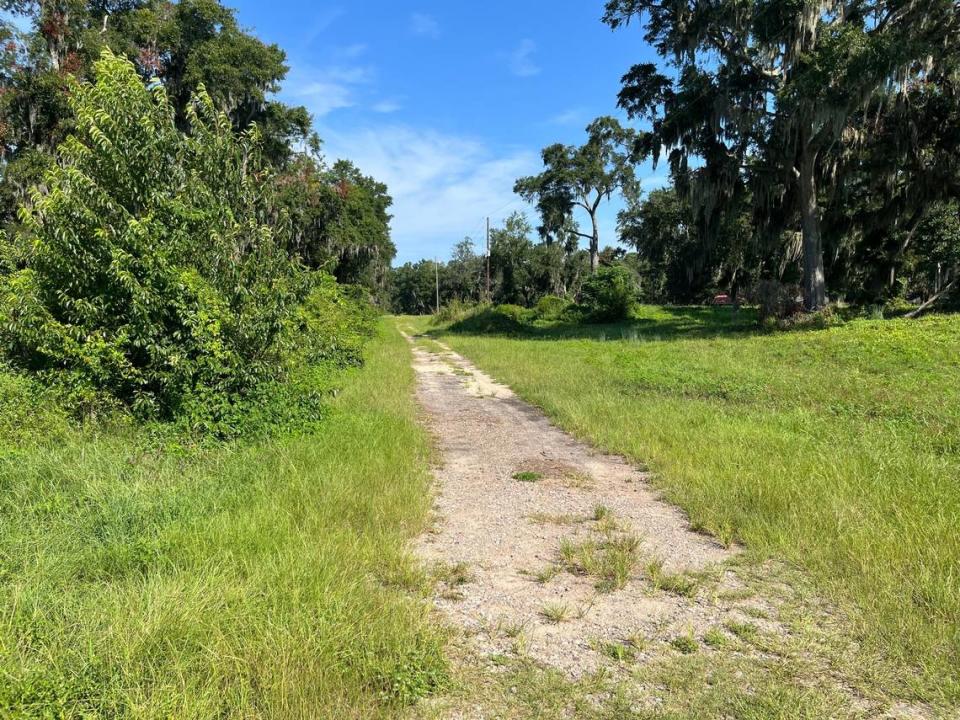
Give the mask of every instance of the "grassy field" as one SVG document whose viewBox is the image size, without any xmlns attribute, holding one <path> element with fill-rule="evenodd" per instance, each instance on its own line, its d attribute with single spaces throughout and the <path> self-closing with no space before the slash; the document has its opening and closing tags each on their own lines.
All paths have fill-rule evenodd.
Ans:
<svg viewBox="0 0 960 720">
<path fill-rule="evenodd" d="M 429 620 L 421 597 L 426 579 L 404 552 L 405 540 L 422 529 L 429 506 L 428 443 L 416 420 L 407 347 L 391 323 L 385 323 L 363 370 L 350 371 L 322 429 L 312 435 L 202 450 L 160 446 L 140 430 L 74 430 L 55 408 L 37 402 L 18 418 L 9 414 L 26 403 L 14 377 L 0 376 L 0 398 L 6 408 L 0 430 L 0 717 L 97 717 L 176 718 L 251 717 L 395 717 L 400 708 L 436 688 L 446 678 L 442 633 Z"/>
<path fill-rule="evenodd" d="M 728 310 L 649 308 L 641 308 L 633 320 L 619 325 L 533 327 L 512 336 L 477 334 L 464 325 L 431 331 L 578 435 L 649 466 L 665 495 L 688 511 L 693 524 L 727 541 L 741 540 L 755 558 L 779 557 L 802 568 L 851 621 L 853 632 L 870 653 L 881 651 L 899 670 L 891 680 L 903 696 L 949 706 L 960 701 L 960 455 L 960 317 L 932 317 L 921 320 L 858 320 L 828 328 L 761 333 L 746 311 L 736 320 Z"/>
</svg>

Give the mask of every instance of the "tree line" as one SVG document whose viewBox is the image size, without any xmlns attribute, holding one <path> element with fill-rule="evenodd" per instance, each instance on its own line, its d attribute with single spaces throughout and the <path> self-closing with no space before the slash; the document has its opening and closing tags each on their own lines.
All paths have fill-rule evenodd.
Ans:
<svg viewBox="0 0 960 720">
<path fill-rule="evenodd" d="M 515 192 L 533 204 L 539 217 L 538 238 L 518 253 L 531 265 L 545 259 L 547 267 L 517 271 L 517 259 L 492 261 L 505 281 L 494 300 L 529 303 L 533 292 L 576 296 L 581 268 L 575 248 L 585 239 L 590 273 L 605 263 L 619 263 L 635 271 L 640 298 L 653 302 L 700 302 L 722 292 L 733 299 L 770 300 L 779 312 L 817 311 L 838 300 L 859 304 L 908 302 L 921 308 L 955 300 L 960 268 L 960 8 L 954 0 L 866 0 L 799 3 L 776 0 L 664 3 L 657 0 L 609 0 L 602 20 L 616 31 L 636 31 L 659 56 L 659 62 L 638 64 L 626 70 L 617 102 L 632 127 L 606 116 L 591 123 L 583 146 L 552 145 L 542 150 L 543 172 L 517 181 Z M 614 247 L 602 250 L 596 215 L 604 200 L 622 198 Z M 646 161 L 669 166 L 670 185 L 644 195 L 637 179 L 637 164 Z M 397 270 L 393 301 L 402 309 L 411 311 L 416 264 Z M 563 284 L 529 278 L 560 277 L 548 259 L 561 256 L 578 269 Z M 525 277 L 526 292 L 513 292 L 510 277 Z M 462 289 L 451 286 L 449 298 L 464 296 Z"/>
<path fill-rule="evenodd" d="M 129 59 L 144 82 L 163 84 L 180 130 L 188 128 L 187 108 L 196 89 L 202 84 L 216 109 L 226 115 L 237 133 L 256 125 L 261 135 L 264 161 L 276 175 L 279 205 L 290 215 L 292 230 L 287 251 L 311 268 L 325 269 L 343 283 L 360 284 L 382 297 L 389 267 L 395 253 L 389 227 L 391 201 L 386 186 L 361 172 L 348 159 L 329 163 L 321 155 L 322 145 L 306 109 L 287 105 L 271 97 L 288 73 L 284 50 L 248 34 L 238 24 L 233 10 L 213 0 L 1 0 L 0 9 L 19 18 L 23 31 L 11 21 L 0 22 L 0 225 L 16 230 L 18 206 L 31 203 L 30 192 L 56 162 L 56 149 L 78 127 L 69 101 L 73 82 L 92 80 L 94 66 L 104 48 Z"/>
<path fill-rule="evenodd" d="M 289 420 L 301 428 L 321 418 L 332 369 L 361 362 L 360 348 L 373 323 L 372 296 L 383 298 L 394 247 L 389 230 L 391 200 L 386 187 L 345 160 L 327 163 L 307 110 L 270 99 L 287 72 L 283 51 L 239 29 L 233 12 L 215 0 L 3 0 L 0 9 L 19 16 L 19 25 L 3 22 L 0 61 L 0 368 L 39 379 L 65 407 L 82 416 L 122 412 L 140 419 L 181 422 L 192 432 L 234 437 L 241 428 Z"/>
</svg>

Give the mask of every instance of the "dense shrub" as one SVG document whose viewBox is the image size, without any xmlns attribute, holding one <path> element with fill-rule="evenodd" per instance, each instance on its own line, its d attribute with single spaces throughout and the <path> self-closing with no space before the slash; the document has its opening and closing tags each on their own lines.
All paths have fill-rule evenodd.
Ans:
<svg viewBox="0 0 960 720">
<path fill-rule="evenodd" d="M 571 308 L 572 303 L 565 298 L 551 295 L 547 295 L 539 299 L 535 307 L 535 311 L 538 318 L 547 321 L 556 321 L 562 319 L 564 315 Z"/>
<path fill-rule="evenodd" d="M 533 311 L 514 305 L 500 305 L 496 306 L 482 305 L 477 307 L 474 311 L 451 325 L 450 329 L 456 332 L 483 333 L 517 334 L 529 329 L 529 323 L 533 318 Z"/>
<path fill-rule="evenodd" d="M 627 267 L 620 265 L 599 268 L 594 274 L 584 281 L 581 292 L 581 304 L 589 319 L 598 322 L 611 322 L 621 320 L 627 317 L 637 300 L 637 284 L 635 274 Z"/>
<path fill-rule="evenodd" d="M 178 130 L 173 109 L 162 86 L 147 90 L 132 64 L 105 51 L 95 66 L 95 82 L 76 85 L 69 100 L 76 117 L 76 132 L 60 146 L 60 158 L 20 213 L 24 231 L 4 247 L 9 273 L 0 280 L 0 333 L 13 363 L 69 390 L 74 399 L 89 402 L 106 392 L 145 416 L 166 417 L 219 405 L 276 376 L 290 347 L 291 316 L 311 290 L 311 277 L 285 254 L 287 228 L 283 217 L 272 211 L 270 179 L 261 160 L 259 134 L 255 127 L 238 136 L 201 87 L 187 111 L 188 132 Z"/>
<path fill-rule="evenodd" d="M 69 419 L 60 406 L 50 397 L 50 393 L 37 382 L 21 374 L 16 374 L 0 364 L 0 457 L 20 446 L 40 441 L 55 442 L 62 440 L 67 434 L 69 429 Z"/>
<path fill-rule="evenodd" d="M 332 394 L 336 392 L 343 379 L 342 370 L 362 365 L 364 349 L 375 328 L 377 313 L 364 286 L 339 286 L 331 275 L 317 273 L 310 277 L 311 290 L 303 302 L 292 311 L 284 326 L 279 344 L 285 351 L 278 359 L 274 372 L 241 393 L 221 394 L 198 392 L 188 397 L 182 405 L 176 423 L 179 428 L 197 436 L 219 438 L 253 438 L 284 433 L 300 434 L 317 430 L 326 416 Z"/>
<path fill-rule="evenodd" d="M 513 304 L 502 304 L 495 307 L 496 312 L 500 315 L 514 321 L 519 324 L 523 324 L 531 321 L 534 316 L 534 312 L 527 308 Z"/>
<path fill-rule="evenodd" d="M 478 307 L 477 303 L 462 300 L 458 298 L 455 298 L 439 309 L 441 310 L 434 314 L 431 322 L 434 324 L 449 323 L 458 321 L 466 317 L 476 311 Z"/>
</svg>

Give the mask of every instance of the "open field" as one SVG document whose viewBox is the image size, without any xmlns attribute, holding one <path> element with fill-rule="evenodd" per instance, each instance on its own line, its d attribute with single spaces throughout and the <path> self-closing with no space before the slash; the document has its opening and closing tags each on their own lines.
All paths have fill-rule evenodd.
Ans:
<svg viewBox="0 0 960 720">
<path fill-rule="evenodd" d="M 882 652 L 899 670 L 888 679 L 902 696 L 950 705 L 960 700 L 960 571 L 960 485 L 960 321 L 955 317 L 933 317 L 917 321 L 855 321 L 826 329 L 768 333 L 753 330 L 751 317 L 732 322 L 729 310 L 643 308 L 632 321 L 618 325 L 533 327 L 515 336 L 477 335 L 456 326 L 431 331 L 577 435 L 649 466 L 665 495 L 688 512 L 693 524 L 726 541 L 741 541 L 753 558 L 783 558 L 809 574 L 818 590 L 835 603 L 868 653 Z M 420 319 L 419 329 L 430 330 L 428 320 Z"/>
<path fill-rule="evenodd" d="M 26 419 L 38 438 L 14 437 L 18 423 L 5 425 L 0 472 L 0 717 L 184 717 L 395 717 L 399 707 L 436 688 L 446 675 L 441 633 L 426 617 L 425 604 L 408 590 L 422 591 L 425 580 L 405 554 L 406 541 L 423 528 L 429 503 L 426 436 L 416 423 L 408 350 L 391 323 L 386 323 L 362 370 L 348 372 L 327 420 L 316 434 L 201 450 L 156 445 L 141 429 L 86 431 L 73 430 L 53 408 L 39 408 Z"/>
</svg>

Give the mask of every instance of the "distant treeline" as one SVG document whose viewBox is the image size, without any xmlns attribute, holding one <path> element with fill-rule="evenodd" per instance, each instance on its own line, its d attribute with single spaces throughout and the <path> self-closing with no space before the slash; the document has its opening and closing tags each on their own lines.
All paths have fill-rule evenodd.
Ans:
<svg viewBox="0 0 960 720">
<path fill-rule="evenodd" d="M 601 117 L 589 125 L 582 146 L 552 145 L 543 150 L 543 172 L 517 181 L 515 190 L 538 209 L 540 242 L 524 239 L 517 218 L 496 234 L 494 301 L 529 304 L 546 293 L 576 297 L 584 273 L 608 263 L 621 263 L 635 270 L 639 295 L 650 302 L 695 303 L 722 293 L 733 299 L 777 298 L 778 312 L 817 311 L 836 301 L 858 304 L 909 303 L 921 309 L 954 303 L 960 270 L 960 15 L 953 0 L 829 2 L 807 7 L 775 1 L 664 4 L 654 0 L 608 0 L 604 21 L 614 29 L 637 33 L 661 56 L 658 63 L 637 63 L 623 77 L 617 105 L 637 127 L 626 127 L 612 117 Z M 396 307 L 408 312 L 430 308 L 418 264 L 395 270 L 392 295 Z M 470 257 L 460 245 L 441 286 L 441 298 L 477 297 Z M 615 249 L 603 250 L 596 217 L 603 201 L 622 197 Z M 637 164 L 647 161 L 669 166 L 670 185 L 644 195 L 637 177 Z M 578 248 L 583 239 L 589 250 L 585 260 Z"/>
<path fill-rule="evenodd" d="M 387 188 L 346 161 L 325 162 L 307 110 L 270 99 L 287 72 L 283 51 L 246 33 L 219 0 L 125 0 L 114 2 L 15 2 L 0 4 L 19 21 L 0 23 L 0 370 L 48 386 L 76 416 L 130 411 L 139 419 L 182 422 L 190 432 L 231 437 L 251 428 L 286 422 L 304 428 L 320 418 L 334 371 L 362 360 L 361 347 L 372 326 L 371 296 L 383 298 L 394 247 L 390 237 Z"/>
</svg>

